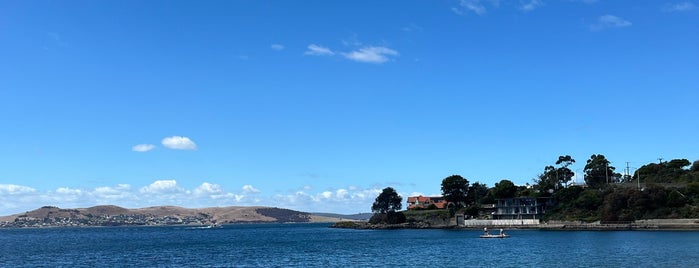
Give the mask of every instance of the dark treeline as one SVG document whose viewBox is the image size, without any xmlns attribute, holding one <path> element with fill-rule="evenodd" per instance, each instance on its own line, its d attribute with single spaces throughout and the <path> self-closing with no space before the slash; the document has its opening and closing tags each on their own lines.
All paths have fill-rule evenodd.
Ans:
<svg viewBox="0 0 699 268">
<path fill-rule="evenodd" d="M 502 180 L 491 187 L 479 182 L 470 184 L 468 180 L 458 175 L 452 175 L 442 180 L 441 188 L 443 197 L 448 203 L 451 216 L 458 211 L 478 218 L 481 205 L 495 203 L 495 199 L 519 197 L 550 197 L 554 205 L 548 209 L 544 219 L 552 220 L 593 221 L 630 221 L 644 219 L 671 218 L 699 218 L 699 161 L 690 162 L 686 159 L 677 159 L 656 163 L 649 163 L 638 168 L 633 173 L 624 167 L 624 174 L 620 173 L 604 155 L 594 153 L 585 163 L 583 173 L 585 184 L 577 185 L 570 183 L 575 174 L 570 168 L 576 161 L 569 155 L 561 156 L 549 166 L 545 166 L 542 173 L 537 175 L 532 184 L 517 186 L 510 180 Z M 378 203 L 383 204 L 382 210 L 372 206 L 374 212 L 393 213 L 401 208 L 400 203 L 402 199 L 391 187 L 389 191 L 376 198 Z M 391 202 L 381 201 L 388 198 Z M 426 209 L 436 209 L 432 206 Z"/>
<path fill-rule="evenodd" d="M 611 221 L 630 221 L 644 219 L 667 218 L 694 218 L 699 217 L 699 161 L 690 162 L 686 159 L 676 159 L 654 163 L 649 163 L 638 168 L 632 174 L 627 170 L 628 174 L 621 175 L 603 155 L 592 155 L 584 167 L 585 185 L 571 186 L 552 191 L 544 191 L 553 197 L 556 205 L 547 213 L 546 218 L 560 220 Z"/>
</svg>

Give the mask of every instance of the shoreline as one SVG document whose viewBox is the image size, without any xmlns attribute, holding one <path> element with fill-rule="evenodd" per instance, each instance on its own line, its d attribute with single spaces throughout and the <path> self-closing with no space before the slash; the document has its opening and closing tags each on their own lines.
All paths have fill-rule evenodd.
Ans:
<svg viewBox="0 0 699 268">
<path fill-rule="evenodd" d="M 535 224 L 519 225 L 471 225 L 467 226 L 447 225 L 431 225 L 426 222 L 397 224 L 373 224 L 366 222 L 338 222 L 330 227 L 335 228 L 364 229 L 386 230 L 389 229 L 443 229 L 466 230 L 480 230 L 484 228 L 494 229 L 521 230 L 571 231 L 699 231 L 699 219 L 654 219 L 652 220 L 642 220 L 625 223 L 605 223 L 595 222 L 591 223 L 573 222 L 555 222 Z"/>
</svg>

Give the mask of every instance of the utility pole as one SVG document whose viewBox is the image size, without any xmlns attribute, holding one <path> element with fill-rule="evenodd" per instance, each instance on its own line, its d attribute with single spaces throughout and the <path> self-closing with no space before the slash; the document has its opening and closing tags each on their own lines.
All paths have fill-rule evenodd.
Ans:
<svg viewBox="0 0 699 268">
<path fill-rule="evenodd" d="M 611 182 L 609 182 L 608 171 L 608 163 L 609 162 L 605 163 L 605 177 L 608 184 Z"/>
<path fill-rule="evenodd" d="M 661 156 L 659 159 L 658 157 L 659 163 L 659 164 L 663 164 L 662 163 L 663 158 Z"/>
<path fill-rule="evenodd" d="M 627 160 L 626 164 L 627 168 L 626 166 L 626 177 L 623 179 L 628 179 L 630 176 L 629 163 Z"/>
</svg>

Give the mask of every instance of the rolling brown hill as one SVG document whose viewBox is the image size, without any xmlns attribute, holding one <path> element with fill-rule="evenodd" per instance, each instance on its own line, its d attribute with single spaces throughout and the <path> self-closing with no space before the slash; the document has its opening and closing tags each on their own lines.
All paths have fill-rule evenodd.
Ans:
<svg viewBox="0 0 699 268">
<path fill-rule="evenodd" d="M 160 206 L 132 209 L 109 205 L 103 205 L 86 208 L 64 209 L 52 206 L 47 206 L 23 213 L 0 217 L 0 223 L 4 222 L 7 227 L 46 226 L 66 226 L 141 225 L 195 224 L 261 223 L 290 222 L 335 222 L 341 220 L 337 218 L 316 216 L 309 213 L 273 207 L 240 207 L 236 206 L 224 207 L 214 207 L 193 209 L 174 206 Z"/>
</svg>

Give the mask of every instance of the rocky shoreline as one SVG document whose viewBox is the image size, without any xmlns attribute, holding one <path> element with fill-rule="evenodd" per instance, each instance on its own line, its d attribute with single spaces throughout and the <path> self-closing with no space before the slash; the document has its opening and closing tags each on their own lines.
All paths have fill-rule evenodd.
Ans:
<svg viewBox="0 0 699 268">
<path fill-rule="evenodd" d="M 614 231 L 631 230 L 635 231 L 652 230 L 672 230 L 699 231 L 699 219 L 653 219 L 651 220 L 642 220 L 630 222 L 616 222 L 612 223 L 596 222 L 589 223 L 581 222 L 561 222 L 555 221 L 537 224 L 517 225 L 509 225 L 505 226 L 495 225 L 472 225 L 466 226 L 438 224 L 434 225 L 427 222 L 414 222 L 399 224 L 372 224 L 368 222 L 338 222 L 330 227 L 335 228 L 368 229 L 450 229 L 479 230 L 483 228 L 500 229 L 498 228 L 515 229 L 548 230 L 571 231 Z"/>
</svg>

